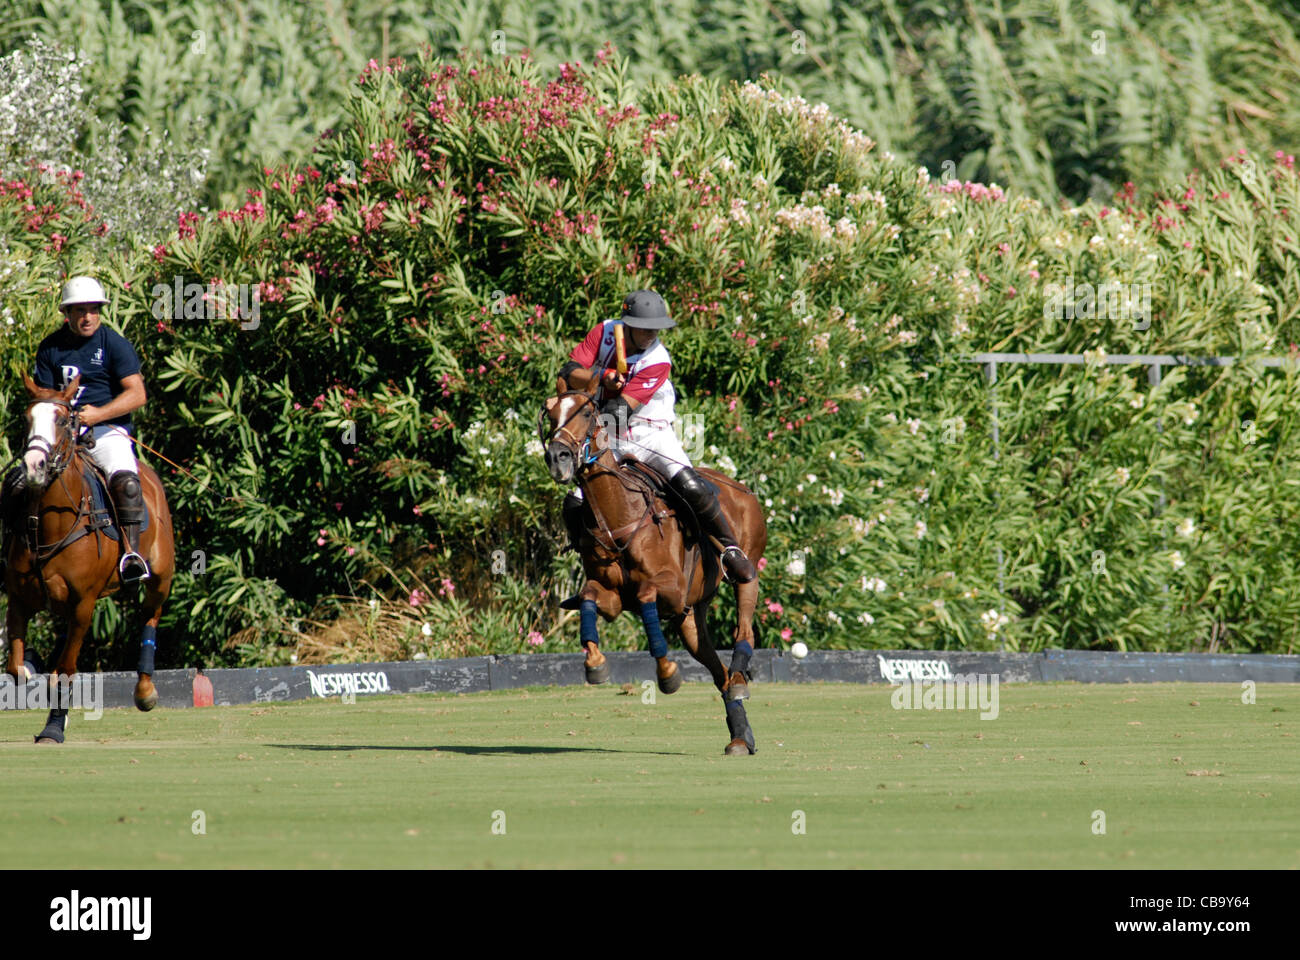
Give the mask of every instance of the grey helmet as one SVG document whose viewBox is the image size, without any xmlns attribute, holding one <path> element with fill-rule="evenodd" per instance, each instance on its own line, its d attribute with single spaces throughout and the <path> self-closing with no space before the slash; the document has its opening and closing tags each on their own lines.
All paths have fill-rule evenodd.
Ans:
<svg viewBox="0 0 1300 960">
<path fill-rule="evenodd" d="M 665 301 L 658 293 L 650 290 L 638 290 L 628 294 L 623 301 L 621 321 L 628 326 L 643 329 L 661 330 L 674 327 L 675 323 L 668 313 Z"/>
</svg>

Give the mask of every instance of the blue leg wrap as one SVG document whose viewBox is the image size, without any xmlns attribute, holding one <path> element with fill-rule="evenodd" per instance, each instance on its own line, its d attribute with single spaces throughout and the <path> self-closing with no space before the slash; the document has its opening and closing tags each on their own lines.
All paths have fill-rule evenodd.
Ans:
<svg viewBox="0 0 1300 960">
<path fill-rule="evenodd" d="M 154 627 L 147 625 L 143 628 L 142 633 L 138 672 L 152 675 L 154 671 L 156 644 L 156 633 Z"/>
<path fill-rule="evenodd" d="M 582 644 L 590 643 L 599 644 L 599 639 L 597 627 L 597 605 L 595 601 L 585 598 L 580 605 L 580 639 Z"/>
<path fill-rule="evenodd" d="M 752 645 L 747 642 L 740 641 L 735 643 L 731 660 L 730 669 L 733 672 L 738 672 L 744 673 L 748 672 L 753 652 Z"/>
<path fill-rule="evenodd" d="M 656 659 L 667 656 L 668 646 L 658 617 L 657 604 L 653 601 L 641 604 L 641 615 L 649 642 L 649 653 Z"/>
</svg>

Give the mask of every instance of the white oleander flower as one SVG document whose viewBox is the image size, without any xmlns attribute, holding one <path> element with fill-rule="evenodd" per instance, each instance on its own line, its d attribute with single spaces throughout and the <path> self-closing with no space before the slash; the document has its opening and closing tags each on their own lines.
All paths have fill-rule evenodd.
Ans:
<svg viewBox="0 0 1300 960">
<path fill-rule="evenodd" d="M 1005 615 L 1000 615 L 996 609 L 988 609 L 981 617 L 981 622 L 987 632 L 991 634 L 995 634 L 1010 621 Z"/>
</svg>

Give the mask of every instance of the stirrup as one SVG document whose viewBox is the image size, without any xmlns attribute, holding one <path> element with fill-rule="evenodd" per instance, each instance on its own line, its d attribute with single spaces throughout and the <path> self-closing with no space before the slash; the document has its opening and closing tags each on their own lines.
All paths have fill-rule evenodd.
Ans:
<svg viewBox="0 0 1300 960">
<path fill-rule="evenodd" d="M 137 582 L 148 578 L 151 574 L 147 561 L 136 552 L 128 552 L 120 559 L 118 571 L 122 584 Z M 128 566 L 132 571 L 136 571 L 136 575 L 128 575 Z"/>
<path fill-rule="evenodd" d="M 724 549 L 721 556 L 721 560 L 725 579 L 733 583 L 748 583 L 756 579 L 757 573 L 756 569 L 742 549 L 737 545 L 733 544 Z M 746 564 L 755 572 L 749 577 L 742 579 L 730 569 L 727 563 L 728 556 L 737 557 L 741 563 Z"/>
</svg>

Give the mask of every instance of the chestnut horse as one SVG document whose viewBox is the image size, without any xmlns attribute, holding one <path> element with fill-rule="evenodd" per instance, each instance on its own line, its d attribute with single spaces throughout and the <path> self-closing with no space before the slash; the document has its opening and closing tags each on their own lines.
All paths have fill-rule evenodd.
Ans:
<svg viewBox="0 0 1300 960">
<path fill-rule="evenodd" d="M 659 690 L 671 695 L 682 683 L 677 664 L 667 657 L 659 616 L 676 629 L 690 654 L 707 668 L 723 697 L 731 740 L 725 752 L 732 755 L 754 754 L 756 749 L 742 701 L 748 697 L 747 672 L 754 637 L 753 620 L 759 589 L 757 580 L 734 586 L 738 614 L 733 638 L 748 652 L 733 651 L 730 670 L 723 666 L 709 636 L 705 615 L 722 579 L 720 564 L 690 526 L 684 527 L 646 480 L 618 463 L 594 399 L 596 385 L 576 372 L 557 381 L 557 396 L 548 398 L 538 422 L 549 472 L 558 483 L 579 485 L 597 526 L 588 526 L 579 546 L 587 581 L 580 593 L 584 608 L 582 635 L 588 681 L 599 684 L 608 678 L 609 668 L 599 646 L 595 612 L 609 622 L 626 609 L 640 612 L 653 656 L 657 647 L 665 652 L 656 658 Z M 761 507 L 751 490 L 714 471 L 702 468 L 697 471 L 719 489 L 719 502 L 744 552 L 757 563 L 766 545 L 766 529 Z"/>
<path fill-rule="evenodd" d="M 89 482 L 83 472 L 94 468 L 78 445 L 78 421 L 72 402 L 80 385 L 78 376 L 62 391 L 39 388 L 27 376 L 24 383 L 33 400 L 26 413 L 28 439 L 22 458 L 26 482 L 22 526 L 11 539 L 5 583 L 8 598 L 7 627 L 10 646 L 5 670 L 19 683 L 24 682 L 24 642 L 30 619 L 45 607 L 70 624 L 52 672 L 52 685 L 60 675 L 70 678 L 76 673 L 78 654 L 89 628 L 96 601 L 117 591 L 122 585 L 118 573 L 119 545 L 102 532 L 93 515 Z M 171 517 L 161 482 L 153 469 L 141 461 L 139 473 L 150 524 L 140 534 L 140 552 L 149 564 L 151 576 L 144 580 L 146 616 L 134 700 L 140 711 L 152 710 L 158 700 L 151 676 L 154 670 L 155 632 L 174 574 L 174 550 Z M 36 739 L 38 743 L 63 743 L 67 712 L 65 705 L 51 710 L 45 727 Z"/>
</svg>

